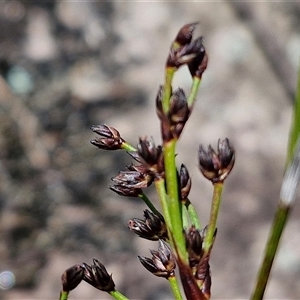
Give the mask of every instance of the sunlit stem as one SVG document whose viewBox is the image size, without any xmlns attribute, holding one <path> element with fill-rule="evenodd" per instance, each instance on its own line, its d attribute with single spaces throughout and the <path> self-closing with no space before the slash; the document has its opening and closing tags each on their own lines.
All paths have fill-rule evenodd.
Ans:
<svg viewBox="0 0 300 300">
<path fill-rule="evenodd" d="M 109 293 L 114 299 L 119 300 L 129 300 L 129 298 L 128 298 L 118 291 L 116 290 L 110 292 Z"/>
<path fill-rule="evenodd" d="M 174 74 L 177 69 L 178 68 L 172 67 L 166 67 L 165 77 L 165 81 L 163 89 L 163 98 L 162 103 L 163 111 L 166 115 L 168 113 L 169 109 L 169 103 L 172 92 L 172 82 Z"/>
<path fill-rule="evenodd" d="M 192 224 L 195 228 L 200 230 L 202 228 L 201 226 L 201 222 L 200 222 L 198 214 L 195 208 L 192 203 L 188 200 L 187 201 L 185 205 L 187 209 L 189 216 L 190 219 Z"/>
<path fill-rule="evenodd" d="M 212 201 L 211 205 L 210 218 L 206 234 L 204 240 L 204 252 L 208 252 L 213 244 L 216 227 L 219 210 L 220 206 L 222 193 L 223 189 L 223 182 L 218 182 L 213 184 L 214 188 Z"/>
<path fill-rule="evenodd" d="M 198 91 L 200 86 L 201 80 L 202 79 L 194 75 L 193 80 L 190 94 L 187 100 L 188 104 L 189 107 L 193 106 L 194 102 L 195 102 Z"/>
<path fill-rule="evenodd" d="M 182 296 L 178 283 L 178 282 L 175 276 L 172 276 L 168 278 L 168 280 L 170 284 L 173 294 L 176 300 L 181 300 L 183 299 Z"/>
<path fill-rule="evenodd" d="M 163 178 L 161 178 L 156 180 L 155 179 L 155 184 L 156 188 L 159 198 L 160 202 L 163 212 L 164 217 L 168 232 L 169 237 L 171 237 L 172 233 L 172 227 L 171 218 L 169 213 L 168 204 L 168 197 L 166 193 L 165 186 L 165 182 Z M 172 239 L 170 239 L 170 243 L 172 244 Z"/>
<path fill-rule="evenodd" d="M 59 300 L 68 300 L 68 298 L 69 292 L 67 291 L 62 291 L 60 292 L 60 296 Z"/>
<path fill-rule="evenodd" d="M 142 192 L 143 193 L 139 194 L 139 196 L 144 202 L 153 213 L 157 215 L 160 215 L 160 213 L 153 204 L 147 196 Z"/>
<path fill-rule="evenodd" d="M 172 230 L 174 242 L 176 245 L 176 249 L 182 261 L 187 262 L 187 255 L 186 251 L 185 240 L 183 232 L 183 228 L 181 212 L 181 203 L 178 196 L 178 185 L 177 170 L 175 160 L 176 155 L 175 150 L 176 140 L 172 139 L 164 144 L 164 151 L 165 171 L 165 175 L 167 188 L 168 200 L 168 209 L 171 220 Z"/>
<path fill-rule="evenodd" d="M 267 244 L 264 255 L 264 258 L 260 269 L 258 275 L 254 292 L 251 298 L 253 300 L 259 300 L 263 299 L 264 294 L 267 284 L 273 263 L 282 233 L 289 215 L 289 207 L 281 204 L 279 204 L 273 223 L 269 238 Z"/>
<path fill-rule="evenodd" d="M 297 86 L 292 121 L 290 132 L 286 163 L 287 167 L 281 188 L 280 199 L 273 222 L 267 243 L 262 263 L 258 273 L 257 279 L 253 294 L 251 298 L 253 300 L 262 300 L 269 278 L 274 259 L 277 252 L 280 239 L 288 219 L 290 211 L 292 208 L 294 203 L 297 187 L 299 183 L 300 171 L 300 66 L 299 64 L 298 73 Z"/>
<path fill-rule="evenodd" d="M 182 211 L 182 219 L 183 229 L 187 229 L 188 228 L 190 223 L 189 220 L 189 216 L 186 205 L 183 203 L 181 204 L 182 208 L 181 207 Z"/>
<path fill-rule="evenodd" d="M 123 142 L 121 145 L 121 149 L 125 150 L 129 152 L 136 152 L 137 150 L 135 147 L 130 144 L 126 142 Z"/>
</svg>

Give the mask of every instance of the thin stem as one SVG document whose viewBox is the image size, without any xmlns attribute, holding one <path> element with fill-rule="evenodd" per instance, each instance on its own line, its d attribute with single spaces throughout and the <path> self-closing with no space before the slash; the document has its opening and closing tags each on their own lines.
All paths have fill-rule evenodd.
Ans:
<svg viewBox="0 0 300 300">
<path fill-rule="evenodd" d="M 222 193 L 223 189 L 223 182 L 216 182 L 218 183 L 214 183 L 214 187 L 213 196 L 211 207 L 210 218 L 208 226 L 206 235 L 204 239 L 204 251 L 207 253 L 210 249 L 213 243 L 216 227 L 218 214 L 220 206 Z"/>
<path fill-rule="evenodd" d="M 121 149 L 125 150 L 129 152 L 136 152 L 137 150 L 135 147 L 130 144 L 126 142 L 123 142 L 121 146 Z"/>
<path fill-rule="evenodd" d="M 69 292 L 65 291 L 61 291 L 60 293 L 60 297 L 59 300 L 68 300 L 68 298 Z"/>
<path fill-rule="evenodd" d="M 109 292 L 110 295 L 117 300 L 129 300 L 128 298 L 118 291 L 116 290 Z"/>
<path fill-rule="evenodd" d="M 182 203 L 181 207 L 182 211 L 182 219 L 183 229 L 187 229 L 189 226 L 189 216 L 186 205 Z"/>
<path fill-rule="evenodd" d="M 194 78 L 193 76 L 193 80 L 190 94 L 187 100 L 189 108 L 190 107 L 194 104 L 194 103 L 196 99 L 196 98 L 199 88 L 201 82 L 201 78 L 195 76 Z"/>
<path fill-rule="evenodd" d="M 139 196 L 144 202 L 153 213 L 157 215 L 160 215 L 160 213 L 153 204 L 147 196 L 142 192 L 143 193 L 139 194 Z"/>
<path fill-rule="evenodd" d="M 262 264 L 259 271 L 257 280 L 255 288 L 253 293 L 252 300 L 257 300 L 262 299 L 268 281 L 272 266 L 277 250 L 281 236 L 288 219 L 289 213 L 292 207 L 294 202 L 296 189 L 299 183 L 300 173 L 300 139 L 298 141 L 293 154 L 293 157 L 291 157 L 283 179 L 280 195 L 280 199 L 269 236 L 266 247 Z"/>
<path fill-rule="evenodd" d="M 172 85 L 171 85 L 175 71 L 178 70 L 174 67 L 167 67 L 166 69 L 165 78 L 165 82 L 163 90 L 163 98 L 162 103 L 163 111 L 166 115 L 168 113 L 169 109 L 169 103 L 172 92 Z"/>
<path fill-rule="evenodd" d="M 178 196 L 178 189 L 177 172 L 175 160 L 175 150 L 176 140 L 172 139 L 172 140 L 164 144 L 164 151 L 165 171 L 168 199 L 169 197 L 168 206 L 169 213 L 171 220 L 172 230 L 174 242 L 176 245 L 176 249 L 181 259 L 185 262 L 187 262 L 187 256 L 185 243 L 185 239 L 183 233 L 183 229 L 181 211 L 181 203 Z"/>
<path fill-rule="evenodd" d="M 274 259 L 282 233 L 288 219 L 289 213 L 289 207 L 284 205 L 280 202 L 278 206 L 269 237 L 265 251 L 264 258 L 260 269 L 258 275 L 254 292 L 251 298 L 253 300 L 258 300 L 263 299 L 263 297 L 265 290 L 269 277 Z"/>
<path fill-rule="evenodd" d="M 300 171 L 300 67 L 299 65 L 297 87 L 293 114 L 293 118 L 290 133 L 288 147 L 286 163 L 287 166 L 281 188 L 280 199 L 273 222 L 267 243 L 262 263 L 258 273 L 257 279 L 253 294 L 251 298 L 253 300 L 259 300 L 263 298 L 270 274 L 273 263 L 283 231 L 288 219 L 290 210 L 292 209 L 295 198 L 295 193 L 299 183 Z"/>
<path fill-rule="evenodd" d="M 299 63 L 298 74 L 297 85 L 293 113 L 292 122 L 289 139 L 288 147 L 287 162 L 290 162 L 292 158 L 297 142 L 299 138 L 300 128 L 300 65 Z"/>
<path fill-rule="evenodd" d="M 176 300 L 181 300 L 183 299 L 182 296 L 178 283 L 178 282 L 175 276 L 172 276 L 168 278 L 168 280 L 170 284 L 173 294 Z"/>
<path fill-rule="evenodd" d="M 165 182 L 163 178 L 161 178 L 156 180 L 155 179 L 155 184 L 157 192 L 159 196 L 160 201 L 164 216 L 165 221 L 167 226 L 169 237 L 171 236 L 172 232 L 172 225 L 170 216 L 168 208 L 168 200 L 165 188 Z M 170 239 L 170 243 L 172 243 L 172 239 Z"/>
<path fill-rule="evenodd" d="M 201 226 L 201 222 L 200 222 L 198 214 L 195 208 L 192 203 L 188 200 L 188 202 L 186 204 L 187 210 L 192 224 L 195 228 L 200 230 L 202 228 Z"/>
</svg>

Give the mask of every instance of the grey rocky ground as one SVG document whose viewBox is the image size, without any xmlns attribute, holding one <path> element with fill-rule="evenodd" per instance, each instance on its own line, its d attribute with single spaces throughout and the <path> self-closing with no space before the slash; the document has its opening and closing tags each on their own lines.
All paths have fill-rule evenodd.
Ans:
<svg viewBox="0 0 300 300">
<path fill-rule="evenodd" d="M 155 112 L 154 102 L 158 86 L 162 83 L 164 64 L 170 43 L 182 24 L 200 21 L 196 34 L 204 36 L 209 59 L 208 68 L 204 75 L 197 103 L 178 147 L 178 162 L 186 164 L 193 178 L 191 199 L 195 204 L 205 225 L 208 216 L 212 187 L 200 174 L 197 168 L 197 151 L 199 143 L 216 146 L 218 138 L 229 137 L 237 152 L 236 166 L 226 185 L 218 228 L 218 235 L 211 261 L 213 285 L 212 290 L 213 299 L 248 299 L 250 294 L 278 198 L 283 171 L 300 47 L 299 27 L 300 5 L 295 2 L 270 3 L 210 2 L 120 2 L 19 1 L 4 1 L 0 7 L 0 160 L 0 271 L 9 270 L 15 274 L 16 284 L 12 289 L 0 292 L 3 299 L 57 299 L 60 288 L 60 276 L 65 269 L 74 264 L 84 262 L 91 263 L 93 256 L 103 262 L 112 273 L 120 290 L 133 299 L 167 299 L 171 297 L 167 283 L 146 272 L 135 257 L 139 254 L 148 256 L 148 249 L 157 246 L 139 239 L 126 229 L 129 218 L 142 216 L 143 204 L 135 200 L 118 197 L 107 189 L 111 178 L 131 160 L 121 153 L 99 151 L 88 142 L 95 136 L 89 129 L 90 125 L 106 123 L 117 128 L 128 141 L 135 144 L 139 136 L 152 136 L 159 144 L 159 127 Z M 300 205 L 298 201 L 285 232 L 282 245 L 266 295 L 266 299 L 298 299 L 300 294 L 300 240 L 299 227 Z M 70 299 L 107 299 L 106 295 L 83 283 L 71 294 Z M 190 76 L 184 68 L 177 76 L 175 84 L 187 90 L 190 86 Z"/>
</svg>

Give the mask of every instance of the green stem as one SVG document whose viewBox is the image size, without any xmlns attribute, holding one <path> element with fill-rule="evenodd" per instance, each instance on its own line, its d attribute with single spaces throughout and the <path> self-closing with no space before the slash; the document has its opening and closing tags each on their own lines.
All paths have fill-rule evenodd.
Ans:
<svg viewBox="0 0 300 300">
<path fill-rule="evenodd" d="M 68 300 L 68 298 L 69 292 L 65 291 L 61 291 L 60 293 L 60 297 L 59 300 Z"/>
<path fill-rule="evenodd" d="M 182 203 L 181 205 L 182 215 L 182 220 L 183 228 L 184 230 L 188 228 L 189 227 L 190 219 L 189 221 L 189 216 L 186 205 Z"/>
<path fill-rule="evenodd" d="M 251 298 L 253 300 L 258 300 L 263 299 L 263 297 L 270 273 L 274 259 L 282 233 L 288 218 L 289 214 L 289 206 L 284 205 L 280 202 L 277 209 L 276 215 L 275 215 L 272 227 L 267 244 L 265 251 L 263 262 L 259 271 L 254 292 Z"/>
<path fill-rule="evenodd" d="M 168 280 L 170 284 L 173 294 L 176 300 L 181 300 L 183 299 L 182 296 L 178 283 L 178 282 L 175 276 L 172 276 L 168 278 Z"/>
<path fill-rule="evenodd" d="M 295 99 L 293 113 L 292 121 L 289 139 L 288 147 L 287 162 L 290 162 L 293 156 L 297 141 L 299 137 L 300 129 L 300 65 L 299 63 L 298 74 L 297 85 Z"/>
<path fill-rule="evenodd" d="M 187 210 L 192 224 L 195 228 L 200 230 L 202 228 L 201 225 L 198 214 L 195 208 L 189 200 L 186 204 Z"/>
<path fill-rule="evenodd" d="M 216 182 L 218 183 L 214 183 L 214 189 L 212 202 L 211 207 L 210 218 L 208 226 L 206 235 L 204 239 L 204 250 L 207 254 L 208 253 L 212 245 L 214 240 L 214 236 L 216 228 L 218 214 L 220 206 L 222 193 L 223 189 L 223 182 Z"/>
<path fill-rule="evenodd" d="M 195 103 L 193 102 L 195 102 L 199 87 L 201 82 L 201 78 L 197 77 L 193 77 L 193 80 L 190 94 L 187 100 L 189 108 L 190 107 Z"/>
<path fill-rule="evenodd" d="M 159 196 L 160 201 L 163 212 L 164 218 L 167 226 L 169 237 L 171 237 L 172 231 L 172 225 L 170 216 L 168 208 L 168 200 L 165 188 L 165 182 L 163 178 L 161 178 L 156 180 L 155 179 L 155 184 L 157 192 Z M 170 243 L 172 243 L 172 239 L 170 239 Z"/>
<path fill-rule="evenodd" d="M 109 292 L 109 294 L 114 298 L 118 300 L 129 300 L 128 298 L 118 291 L 116 290 Z"/>
<path fill-rule="evenodd" d="M 172 228 L 173 238 L 179 256 L 185 263 L 188 260 L 186 250 L 185 240 L 183 232 L 182 218 L 181 213 L 181 203 L 179 200 L 178 193 L 177 170 L 175 160 L 175 150 L 176 140 L 172 139 L 172 140 L 164 144 L 164 153 L 165 171 L 166 185 L 167 183 L 168 204 L 169 216 L 170 214 Z"/>
<path fill-rule="evenodd" d="M 253 300 L 259 300 L 263 298 L 270 274 L 273 263 L 283 231 L 288 220 L 289 214 L 294 202 L 296 189 L 299 183 L 300 169 L 300 66 L 299 64 L 296 95 L 295 100 L 293 114 L 293 118 L 291 126 L 288 147 L 286 163 L 286 169 L 281 188 L 280 196 L 280 200 L 276 211 L 264 254 L 264 257 L 260 268 L 258 274 L 256 283 L 253 294 L 251 298 Z"/>
<path fill-rule="evenodd" d="M 129 152 L 136 152 L 137 150 L 135 147 L 130 144 L 126 142 L 123 142 L 121 146 L 122 149 Z"/>
<path fill-rule="evenodd" d="M 139 196 L 144 202 L 153 213 L 157 215 L 160 215 L 160 213 L 153 204 L 147 196 L 142 192 Z"/>
<path fill-rule="evenodd" d="M 163 111 L 166 115 L 168 113 L 169 109 L 169 103 L 172 92 L 172 82 L 174 74 L 177 69 L 174 67 L 167 67 L 166 70 L 165 77 L 165 81 L 163 93 L 163 98 L 162 103 Z"/>
</svg>

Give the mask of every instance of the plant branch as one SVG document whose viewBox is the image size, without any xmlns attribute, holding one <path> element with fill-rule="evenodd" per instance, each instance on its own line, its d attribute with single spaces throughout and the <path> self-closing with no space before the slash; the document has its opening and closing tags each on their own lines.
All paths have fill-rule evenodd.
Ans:
<svg viewBox="0 0 300 300">
<path fill-rule="evenodd" d="M 222 192 L 223 190 L 223 182 L 216 182 L 218 183 L 214 183 L 214 187 L 213 196 L 211 207 L 210 218 L 207 230 L 207 232 L 204 239 L 204 250 L 205 252 L 209 252 L 214 240 L 215 233 L 217 221 L 218 214 L 221 201 Z"/>
<path fill-rule="evenodd" d="M 163 99 L 162 101 L 163 111 L 166 115 L 167 114 L 169 110 L 169 103 L 172 92 L 172 83 L 173 77 L 177 68 L 173 67 L 166 67 L 165 80 L 163 91 Z"/>
<path fill-rule="evenodd" d="M 67 291 L 62 291 L 60 292 L 60 296 L 59 300 L 68 300 L 68 298 L 69 292 Z"/>
<path fill-rule="evenodd" d="M 191 107 L 194 103 L 196 99 L 197 94 L 200 86 L 201 80 L 202 79 L 194 75 L 193 80 L 190 94 L 187 101 L 188 102 L 188 106 Z"/>
<path fill-rule="evenodd" d="M 165 188 L 165 182 L 163 178 L 161 178 L 157 180 L 156 179 L 155 184 L 156 188 L 160 201 L 164 216 L 165 221 L 167 226 L 170 243 L 172 243 L 172 239 L 170 239 L 170 237 L 172 233 L 172 226 L 171 219 L 168 208 L 168 200 Z"/>
<path fill-rule="evenodd" d="M 275 215 L 272 227 L 265 251 L 264 257 L 258 276 L 254 292 L 251 298 L 253 300 L 258 300 L 263 299 L 264 292 L 268 281 L 272 266 L 278 246 L 280 239 L 282 233 L 287 221 L 289 213 L 289 207 L 284 205 L 281 202 L 278 207 L 277 211 Z"/>
<path fill-rule="evenodd" d="M 287 167 L 281 188 L 280 196 L 280 200 L 278 204 L 274 219 L 266 246 L 263 260 L 259 270 L 257 279 L 253 294 L 251 298 L 253 300 L 259 300 L 263 298 L 270 274 L 273 263 L 284 228 L 286 224 L 295 199 L 295 195 L 296 189 L 299 183 L 300 175 L 300 68 L 299 66 L 298 74 L 298 78 L 296 95 L 293 114 L 293 119 L 290 132 L 287 157 Z"/>
<path fill-rule="evenodd" d="M 188 200 L 187 201 L 185 205 L 189 215 L 192 225 L 197 229 L 202 229 L 201 223 L 197 212 L 195 208 L 192 203 Z"/>
<path fill-rule="evenodd" d="M 179 200 L 178 193 L 178 189 L 177 170 L 175 160 L 176 155 L 175 150 L 176 140 L 172 139 L 164 144 L 164 150 L 165 172 L 166 182 L 167 186 L 168 202 L 168 209 L 171 220 L 172 231 L 174 243 L 176 244 L 176 249 L 178 252 L 178 254 L 184 262 L 187 262 L 187 257 L 185 241 L 183 230 L 181 211 L 181 204 Z"/>
<path fill-rule="evenodd" d="M 181 292 L 179 287 L 177 278 L 174 276 L 170 276 L 168 280 L 170 284 L 173 294 L 176 300 L 181 300 L 183 299 L 182 296 Z"/>
<path fill-rule="evenodd" d="M 143 193 L 139 194 L 139 196 L 144 202 L 153 213 L 157 215 L 160 215 L 159 211 L 156 208 L 150 200 L 146 195 L 146 194 L 142 192 Z"/>
<path fill-rule="evenodd" d="M 115 299 L 118 300 L 129 300 L 128 298 L 118 291 L 116 290 L 114 290 L 108 293 Z"/>
</svg>

